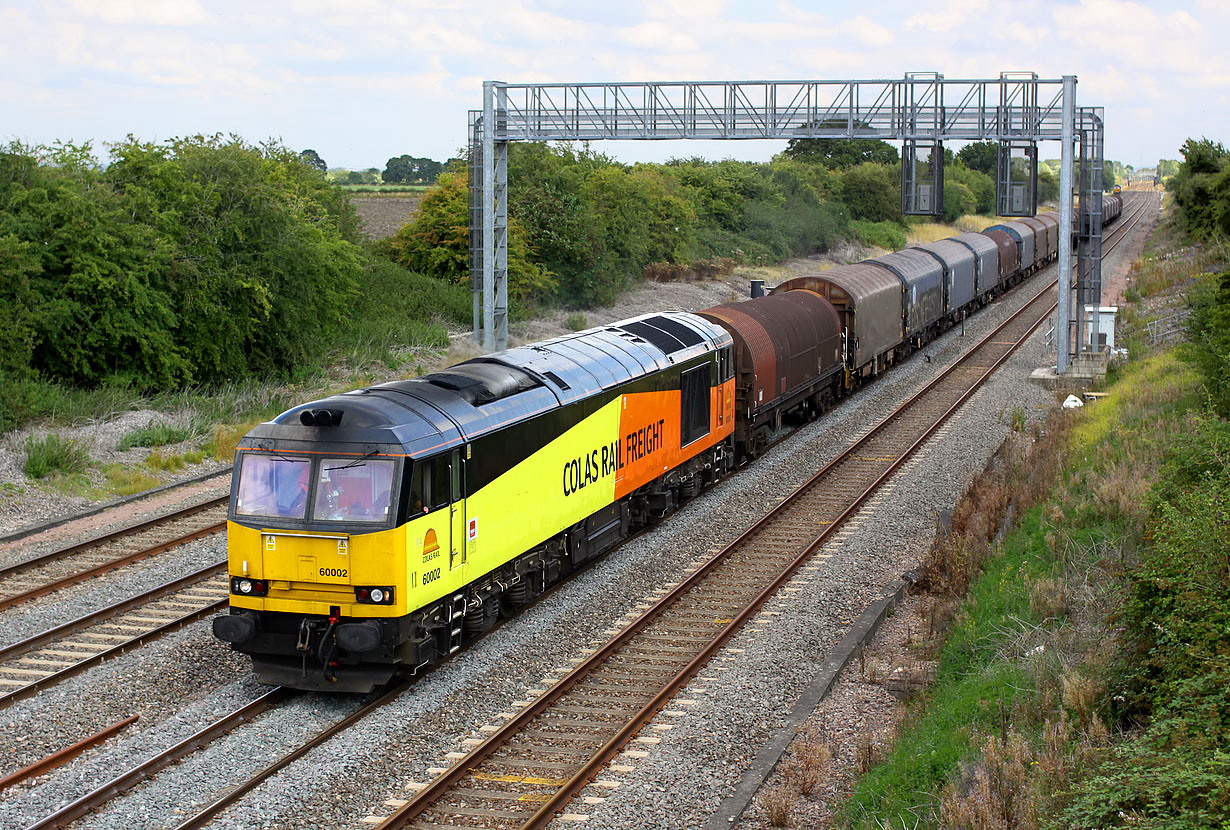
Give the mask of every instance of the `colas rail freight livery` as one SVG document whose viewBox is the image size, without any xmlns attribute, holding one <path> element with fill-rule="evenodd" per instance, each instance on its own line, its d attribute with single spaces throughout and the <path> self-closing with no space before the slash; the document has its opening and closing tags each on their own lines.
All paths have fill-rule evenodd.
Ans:
<svg viewBox="0 0 1230 830">
<path fill-rule="evenodd" d="M 476 359 L 420 378 L 365 388 L 295 407 L 247 434 L 237 451 L 228 521 L 230 613 L 213 621 L 215 635 L 251 657 L 260 681 L 302 689 L 363 692 L 441 660 L 634 531 L 657 520 L 764 449 L 783 417 L 812 418 L 1057 256 L 1059 222 L 1053 215 L 1043 215 L 785 282 L 768 296 L 691 313 L 656 313 Z M 1118 197 L 1107 197 L 1106 217 L 1118 217 Z"/>
</svg>

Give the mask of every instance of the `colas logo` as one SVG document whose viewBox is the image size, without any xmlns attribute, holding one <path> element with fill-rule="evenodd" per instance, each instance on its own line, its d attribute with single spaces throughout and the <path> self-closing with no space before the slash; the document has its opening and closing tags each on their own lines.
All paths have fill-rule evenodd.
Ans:
<svg viewBox="0 0 1230 830">
<path fill-rule="evenodd" d="M 627 434 L 623 438 L 594 449 L 589 453 L 564 463 L 562 479 L 563 495 L 569 496 L 633 463 L 657 451 L 662 447 L 664 419 L 659 420 Z"/>
</svg>

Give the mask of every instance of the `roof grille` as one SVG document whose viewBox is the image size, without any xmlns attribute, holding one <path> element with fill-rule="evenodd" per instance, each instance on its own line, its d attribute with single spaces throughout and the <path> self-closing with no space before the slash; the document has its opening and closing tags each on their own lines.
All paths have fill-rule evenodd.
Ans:
<svg viewBox="0 0 1230 830">
<path fill-rule="evenodd" d="M 634 335 L 658 347 L 666 354 L 671 354 L 704 341 L 698 333 L 675 321 L 661 316 L 656 316 L 626 324 L 620 327 L 624 331 Z"/>
</svg>

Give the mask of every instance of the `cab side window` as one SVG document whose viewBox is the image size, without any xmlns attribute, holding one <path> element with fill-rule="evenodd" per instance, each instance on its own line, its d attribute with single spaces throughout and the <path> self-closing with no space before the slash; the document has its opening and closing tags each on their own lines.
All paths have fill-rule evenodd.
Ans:
<svg viewBox="0 0 1230 830">
<path fill-rule="evenodd" d="M 446 454 L 431 460 L 432 472 L 431 502 L 432 510 L 448 506 L 451 502 L 451 482 L 452 478 L 449 461 L 449 455 Z"/>
<path fill-rule="evenodd" d="M 410 514 L 412 518 L 416 515 L 426 512 L 430 509 L 432 476 L 431 471 L 432 465 L 430 461 L 415 461 L 411 482 Z"/>
</svg>

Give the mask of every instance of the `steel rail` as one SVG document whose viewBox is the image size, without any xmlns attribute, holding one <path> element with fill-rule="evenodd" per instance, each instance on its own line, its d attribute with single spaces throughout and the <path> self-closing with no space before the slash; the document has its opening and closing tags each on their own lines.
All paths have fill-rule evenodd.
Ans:
<svg viewBox="0 0 1230 830">
<path fill-rule="evenodd" d="M 224 560 L 205 567 L 135 596 L 120 601 L 0 649 L 0 662 L 12 659 L 55 640 L 176 592 L 187 586 L 219 572 L 228 564 Z"/>
<path fill-rule="evenodd" d="M 133 525 L 126 526 L 21 562 L 0 568 L 0 579 L 79 553 L 87 549 L 111 542 L 182 518 L 186 518 L 208 509 L 228 503 L 229 496 L 224 496 L 184 508 L 169 514 L 152 518 Z"/>
<path fill-rule="evenodd" d="M 29 826 L 26 830 L 46 830 L 65 827 L 88 813 L 98 809 L 116 796 L 127 791 L 172 763 L 186 756 L 274 706 L 292 696 L 293 692 L 282 687 L 276 687 L 257 699 L 242 706 L 166 750 L 135 766 L 48 816 Z"/>
<path fill-rule="evenodd" d="M 438 776 L 379 826 L 383 829 L 405 827 L 486 760 L 660 616 L 670 606 L 709 576 L 729 555 L 827 477 L 838 464 L 855 456 L 858 451 L 957 371 L 970 368 L 971 361 L 1007 329 L 1033 310 L 1058 283 L 1056 278 L 963 356 L 795 491 L 750 528 L 705 563 L 568 674 L 506 722 L 503 727 Z M 597 751 L 521 826 L 525 828 L 543 827 L 644 725 L 745 623 L 814 553 L 833 534 L 935 433 L 1036 330 L 1055 306 L 1052 301 L 1045 312 L 1036 316 L 1008 348 L 981 371 L 977 379 L 926 428 L 920 436 L 816 537 L 730 622 Z"/>
<path fill-rule="evenodd" d="M 20 593 L 0 598 L 0 610 L 5 610 L 17 605 L 84 581 L 97 576 L 156 555 L 172 548 L 225 530 L 227 522 L 223 521 L 193 531 L 82 571 L 76 572 Z"/>
<path fill-rule="evenodd" d="M 0 792 L 31 777 L 43 774 L 70 761 L 82 752 L 99 744 L 139 719 L 139 715 L 133 715 L 54 753 L 7 776 L 0 780 Z"/>
<path fill-rule="evenodd" d="M 107 660 L 160 638 L 204 617 L 225 609 L 229 602 L 229 598 L 219 600 L 189 612 L 105 650 L 0 696 L 0 711 L 43 690 L 59 683 Z"/>
<path fill-rule="evenodd" d="M 550 689 L 523 708 L 499 730 L 436 778 L 379 826 L 379 830 L 391 830 L 408 826 L 456 784 L 469 776 L 469 771 L 491 756 L 591 672 L 632 639 L 671 605 L 705 578 L 736 549 L 740 547 L 824 479 L 841 462 L 853 456 L 893 420 L 932 387 L 960 367 L 958 363 L 950 367 L 925 388 L 903 404 L 730 543 L 656 602 L 640 616 L 577 666 Z M 633 735 L 643 726 L 646 714 L 651 715 L 703 665 L 721 645 L 733 635 L 754 609 L 750 606 L 729 624 L 648 704 L 598 751 L 599 760 L 585 766 L 585 772 L 595 765 L 599 768 Z M 756 608 L 792 574 L 800 560 L 810 555 L 817 541 L 825 539 L 839 527 L 836 520 L 766 589 L 752 602 Z M 846 517 L 861 504 L 878 483 L 862 494 L 841 516 Z M 1005 323 L 1012 321 L 1053 286 L 1048 286 Z M 571 799 L 575 776 L 564 785 L 569 790 L 563 801 Z M 1000 332 L 998 327 L 974 348 L 982 345 Z M 555 797 L 544 806 L 551 805 L 551 815 L 559 808 Z M 537 818 L 532 818 L 523 826 L 532 828 Z"/>
<path fill-rule="evenodd" d="M 217 799 L 177 826 L 174 830 L 198 830 L 206 825 L 221 811 L 254 789 L 260 784 L 309 752 L 347 729 L 377 709 L 394 700 L 413 685 L 417 679 L 410 679 L 402 682 L 384 692 L 380 696 L 331 726 L 295 750 L 284 756 L 258 773 L 242 785 Z"/>
</svg>

